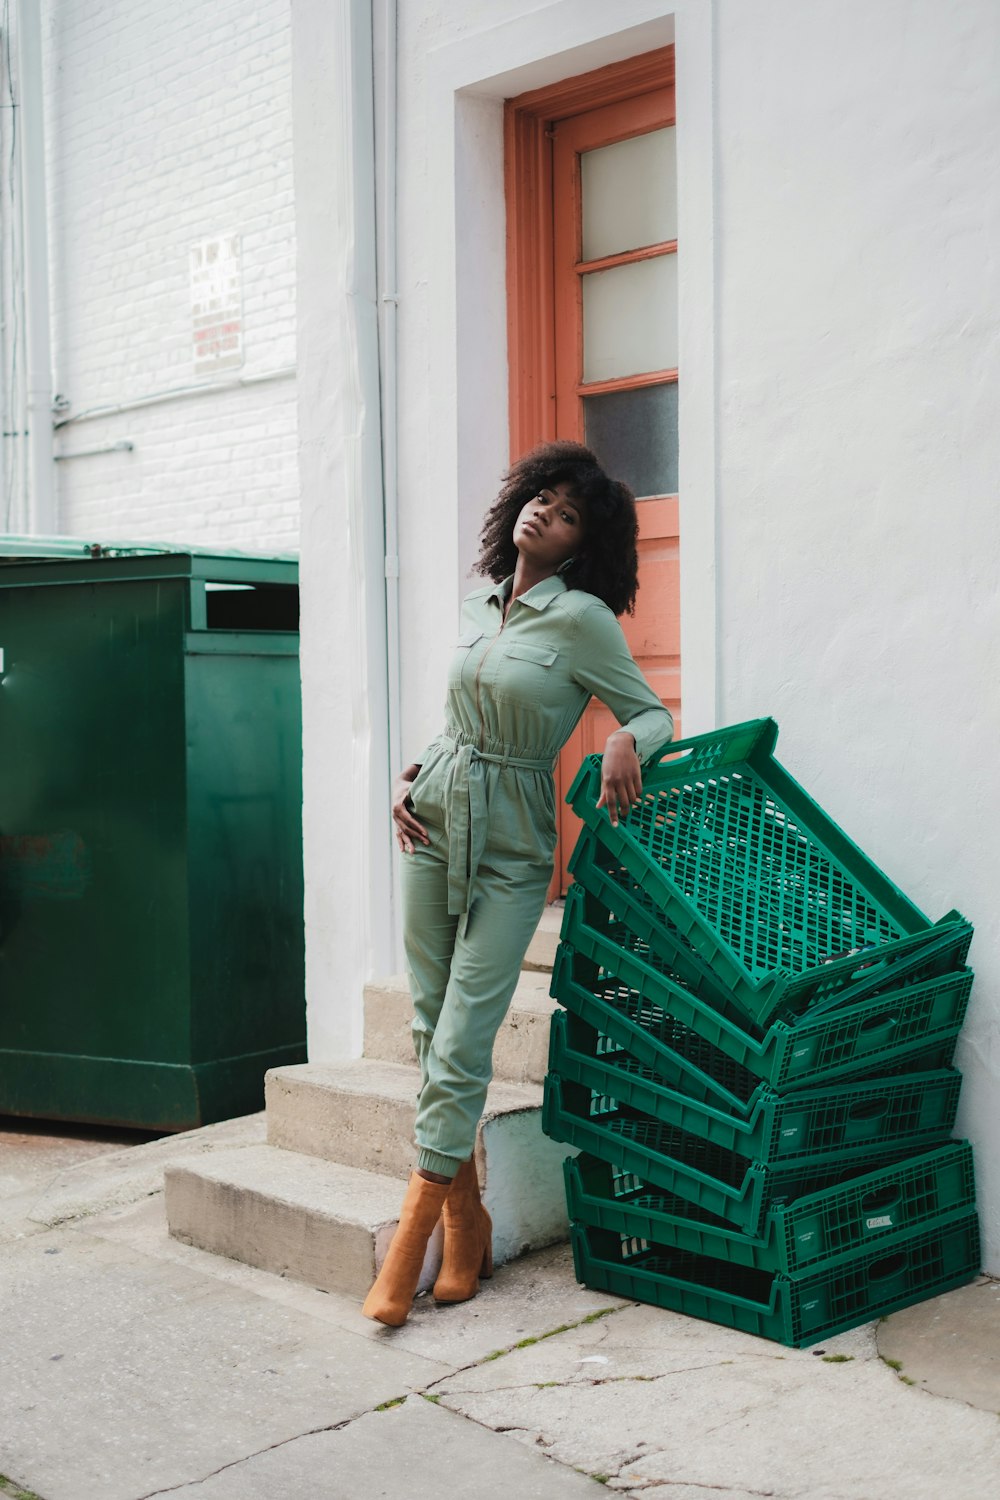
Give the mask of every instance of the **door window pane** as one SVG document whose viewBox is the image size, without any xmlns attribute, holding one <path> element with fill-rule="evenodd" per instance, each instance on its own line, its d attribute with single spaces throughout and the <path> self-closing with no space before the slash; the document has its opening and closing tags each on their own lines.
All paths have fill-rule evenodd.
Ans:
<svg viewBox="0 0 1000 1500">
<path fill-rule="evenodd" d="M 677 367 L 677 256 L 669 254 L 583 275 L 584 381 L 595 381 Z"/>
<path fill-rule="evenodd" d="M 626 482 L 637 496 L 675 494 L 678 487 L 678 385 L 672 383 L 615 392 L 584 398 L 585 440 L 609 474 Z"/>
<path fill-rule="evenodd" d="M 582 254 L 585 261 L 677 238 L 675 127 L 668 127 L 581 154 L 582 228 Z"/>
</svg>

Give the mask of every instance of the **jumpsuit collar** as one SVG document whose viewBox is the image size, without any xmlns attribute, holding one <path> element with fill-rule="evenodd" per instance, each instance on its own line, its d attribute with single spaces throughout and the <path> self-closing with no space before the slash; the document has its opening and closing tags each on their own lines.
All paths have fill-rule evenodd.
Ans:
<svg viewBox="0 0 1000 1500">
<path fill-rule="evenodd" d="M 518 602 L 528 606 L 539 612 L 543 611 L 553 599 L 566 592 L 567 587 L 563 578 L 557 573 L 535 585 L 518 598 Z M 488 593 L 487 598 L 496 601 L 502 606 L 512 591 L 513 573 L 497 585 Z"/>
</svg>

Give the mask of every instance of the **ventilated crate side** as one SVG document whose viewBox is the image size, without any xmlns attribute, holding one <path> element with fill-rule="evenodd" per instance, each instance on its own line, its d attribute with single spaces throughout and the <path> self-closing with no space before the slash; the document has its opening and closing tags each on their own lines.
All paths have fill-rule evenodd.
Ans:
<svg viewBox="0 0 1000 1500">
<path fill-rule="evenodd" d="M 563 926 L 564 942 L 583 963 L 593 965 L 588 977 L 594 990 L 625 982 L 655 1009 L 688 1028 L 747 1072 L 781 1090 L 811 1086 L 821 1079 L 869 1071 L 957 1036 L 964 1020 L 973 981 L 972 971 L 962 968 L 935 978 L 912 977 L 910 982 L 828 1012 L 807 1016 L 793 1026 L 778 1020 L 765 1030 L 750 1023 L 739 1024 L 690 991 L 626 925 L 606 918 L 601 930 L 599 909 L 584 910 L 584 893 L 575 889 L 569 892 Z M 557 998 L 568 973 L 565 960 L 553 977 L 552 992 Z M 704 1071 L 724 1082 L 725 1067 L 720 1063 Z"/>
<path fill-rule="evenodd" d="M 971 1146 L 966 1142 L 954 1141 L 876 1171 L 854 1175 L 849 1172 L 823 1189 L 769 1209 L 759 1237 L 735 1231 L 725 1220 L 703 1212 L 681 1198 L 650 1187 L 635 1176 L 587 1154 L 567 1159 L 564 1166 L 569 1219 L 626 1235 L 668 1245 L 700 1255 L 774 1273 L 798 1274 L 849 1254 L 890 1244 L 899 1235 L 937 1221 L 965 1216 L 975 1207 L 975 1187 Z"/>
<path fill-rule="evenodd" d="M 867 1080 L 781 1095 L 764 1088 L 746 1113 L 720 1109 L 664 1085 L 647 1066 L 624 1050 L 602 1051 L 600 1034 L 577 1018 L 558 1012 L 552 1017 L 549 1071 L 590 1088 L 595 1097 L 610 1097 L 659 1121 L 769 1167 L 834 1155 L 845 1162 L 879 1149 L 895 1149 L 899 1155 L 945 1140 L 954 1125 L 962 1076 L 954 1070 Z"/>
<path fill-rule="evenodd" d="M 892 1246 L 854 1253 L 832 1267 L 798 1277 L 774 1275 L 573 1223 L 571 1233 L 577 1279 L 587 1286 L 727 1326 L 793 1347 L 803 1347 L 969 1282 L 978 1274 L 980 1259 L 978 1219 L 973 1213 L 900 1237 Z"/>
<path fill-rule="evenodd" d="M 799 1161 L 791 1165 L 764 1165 L 662 1123 L 611 1098 L 594 1095 L 593 1090 L 549 1072 L 544 1083 L 542 1129 L 552 1139 L 570 1144 L 726 1220 L 745 1234 L 760 1235 L 767 1211 L 777 1204 L 819 1190 L 840 1179 L 849 1165 L 835 1157 Z M 859 1174 L 888 1165 L 907 1154 L 894 1147 L 873 1152 L 852 1162 Z"/>
</svg>

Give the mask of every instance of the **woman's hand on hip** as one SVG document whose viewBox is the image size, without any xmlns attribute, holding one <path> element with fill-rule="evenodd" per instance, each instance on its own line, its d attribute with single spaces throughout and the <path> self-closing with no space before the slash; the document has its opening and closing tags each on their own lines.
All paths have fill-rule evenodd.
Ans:
<svg viewBox="0 0 1000 1500">
<path fill-rule="evenodd" d="M 425 828 L 415 816 L 410 798 L 410 788 L 420 769 L 419 765 L 411 765 L 394 779 L 392 793 L 392 815 L 395 833 L 400 850 L 411 855 L 414 851 L 414 841 L 418 840 L 425 844 L 429 844 L 429 837 Z"/>
<path fill-rule="evenodd" d="M 618 730 L 608 738 L 602 760 L 602 785 L 597 807 L 606 806 L 613 826 L 617 826 L 620 817 L 627 816 L 633 804 L 640 800 L 642 792 L 642 778 L 640 762 L 636 752 L 634 736 L 628 731 Z"/>
</svg>

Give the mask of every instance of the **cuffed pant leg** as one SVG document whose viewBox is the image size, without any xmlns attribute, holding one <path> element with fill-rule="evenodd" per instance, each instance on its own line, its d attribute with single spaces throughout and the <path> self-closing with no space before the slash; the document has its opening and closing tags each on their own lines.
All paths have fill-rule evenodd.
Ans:
<svg viewBox="0 0 1000 1500">
<path fill-rule="evenodd" d="M 443 1004 L 448 983 L 459 918 L 448 915 L 447 868 L 447 845 L 440 830 L 429 825 L 430 846 L 416 846 L 413 854 L 403 854 L 401 858 L 401 887 L 404 943 L 414 1014 L 411 1028 L 414 1046 L 421 1072 L 421 1088 L 427 1082 L 427 1054 Z"/>
<path fill-rule="evenodd" d="M 432 1032 L 424 1063 L 425 1081 L 420 1094 L 415 1133 L 422 1166 L 443 1157 L 457 1163 L 471 1156 L 492 1073 L 493 1044 L 519 979 L 521 963 L 544 907 L 551 868 L 518 863 L 515 868 L 479 867 L 466 929 L 455 941 L 445 993 Z"/>
</svg>

